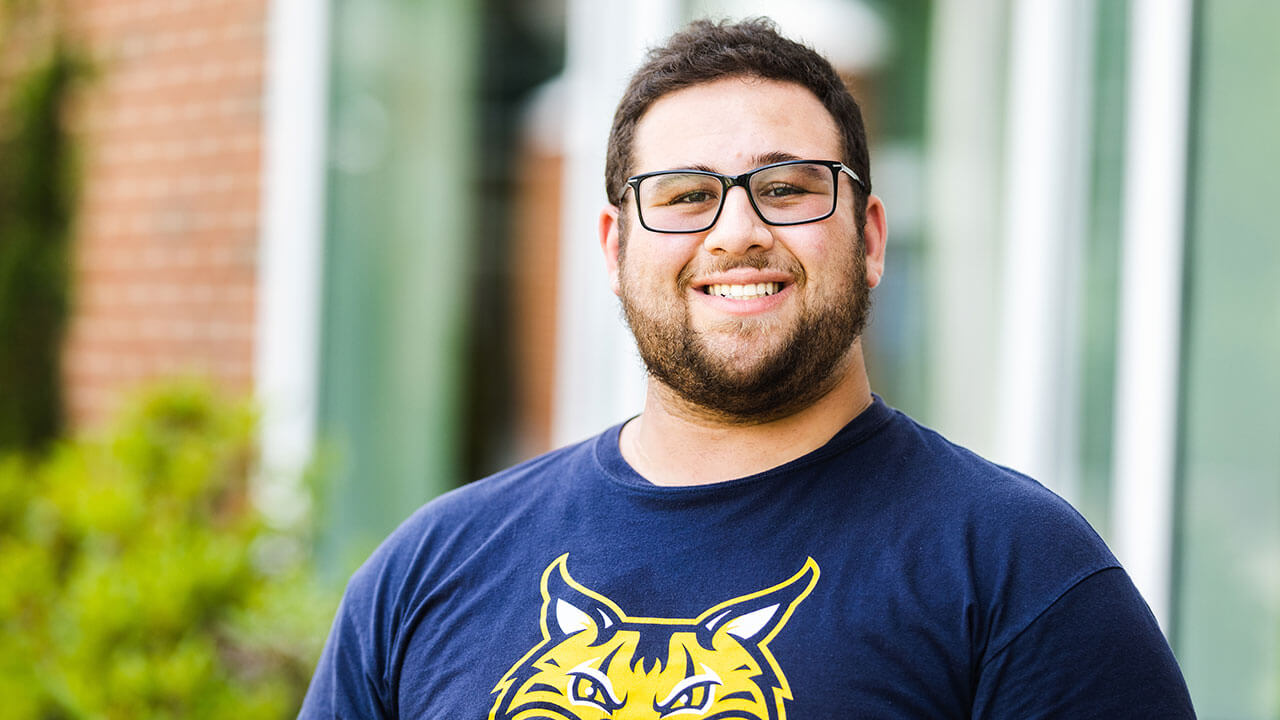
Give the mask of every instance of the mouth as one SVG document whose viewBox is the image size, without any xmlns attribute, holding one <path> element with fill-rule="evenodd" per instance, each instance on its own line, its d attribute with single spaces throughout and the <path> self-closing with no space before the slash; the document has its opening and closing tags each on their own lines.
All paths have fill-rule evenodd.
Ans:
<svg viewBox="0 0 1280 720">
<path fill-rule="evenodd" d="M 702 292 L 707 295 L 716 296 L 724 298 L 745 300 L 766 297 L 780 292 L 784 287 L 784 283 L 778 282 L 763 282 L 759 283 L 735 284 L 709 284 L 702 287 Z"/>
</svg>

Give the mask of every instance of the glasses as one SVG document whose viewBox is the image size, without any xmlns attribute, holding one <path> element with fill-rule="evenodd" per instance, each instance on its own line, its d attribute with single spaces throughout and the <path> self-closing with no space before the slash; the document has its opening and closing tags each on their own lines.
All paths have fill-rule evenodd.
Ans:
<svg viewBox="0 0 1280 720">
<path fill-rule="evenodd" d="M 698 170 L 667 170 L 641 174 L 628 178 L 627 184 L 634 192 L 639 219 L 642 226 L 651 232 L 674 233 L 693 233 L 705 231 L 715 224 L 723 208 L 725 196 L 732 187 L 739 186 L 744 188 L 756 213 L 766 224 L 778 226 L 795 225 L 820 221 L 832 215 L 836 207 L 839 173 L 846 173 L 858 186 L 866 188 L 858 175 L 840 161 L 795 160 L 766 165 L 736 176 Z"/>
</svg>

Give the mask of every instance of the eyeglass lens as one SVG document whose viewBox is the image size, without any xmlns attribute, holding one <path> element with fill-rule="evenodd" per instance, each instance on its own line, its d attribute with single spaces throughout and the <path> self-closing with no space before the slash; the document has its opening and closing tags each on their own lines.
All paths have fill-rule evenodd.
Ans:
<svg viewBox="0 0 1280 720">
<path fill-rule="evenodd" d="M 748 185 L 754 205 L 765 222 L 780 224 L 793 224 L 820 219 L 830 214 L 835 209 L 836 177 L 830 166 L 816 163 L 795 163 L 766 168 L 749 177 Z M 718 176 L 697 172 L 672 172 L 649 175 L 640 182 L 637 195 L 642 222 L 654 231 L 686 232 L 706 229 L 714 223 L 723 201 L 724 187 Z"/>
</svg>

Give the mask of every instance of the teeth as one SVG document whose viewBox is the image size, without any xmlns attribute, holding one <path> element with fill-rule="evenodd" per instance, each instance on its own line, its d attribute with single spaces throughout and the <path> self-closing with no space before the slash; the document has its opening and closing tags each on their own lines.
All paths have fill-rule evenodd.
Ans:
<svg viewBox="0 0 1280 720">
<path fill-rule="evenodd" d="M 782 284 L 775 282 L 766 283 L 744 284 L 717 284 L 709 285 L 705 291 L 709 294 L 723 297 L 748 299 L 767 296 L 779 292 Z"/>
</svg>

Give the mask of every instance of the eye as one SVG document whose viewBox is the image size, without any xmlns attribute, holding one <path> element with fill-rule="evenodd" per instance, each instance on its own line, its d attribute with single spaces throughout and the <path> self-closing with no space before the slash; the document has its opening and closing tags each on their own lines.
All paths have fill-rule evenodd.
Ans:
<svg viewBox="0 0 1280 720">
<path fill-rule="evenodd" d="M 714 202 L 716 198 L 715 194 L 706 190 L 694 190 L 679 195 L 670 199 L 667 204 L 671 205 L 684 204 L 697 204 L 710 202 Z"/>
<path fill-rule="evenodd" d="M 765 198 L 783 198 L 796 195 L 807 194 L 810 192 L 808 189 L 791 184 L 775 183 L 759 191 L 758 196 Z"/>
<path fill-rule="evenodd" d="M 691 685 L 686 686 L 666 704 L 657 708 L 662 713 L 661 717 L 667 717 L 684 713 L 703 712 L 709 708 L 714 698 L 714 688 L 720 684 L 717 680 L 708 680 Z"/>
<path fill-rule="evenodd" d="M 580 672 L 573 672 L 570 684 L 570 697 L 576 703 L 586 703 L 610 712 L 620 709 L 623 704 L 614 698 L 607 687 L 600 681 L 588 674 Z"/>
<path fill-rule="evenodd" d="M 647 208 L 672 207 L 677 206 L 692 207 L 712 205 L 718 202 L 721 190 L 721 183 L 716 177 L 697 173 L 672 172 L 648 176 L 642 182 L 639 193 L 640 203 Z"/>
</svg>

